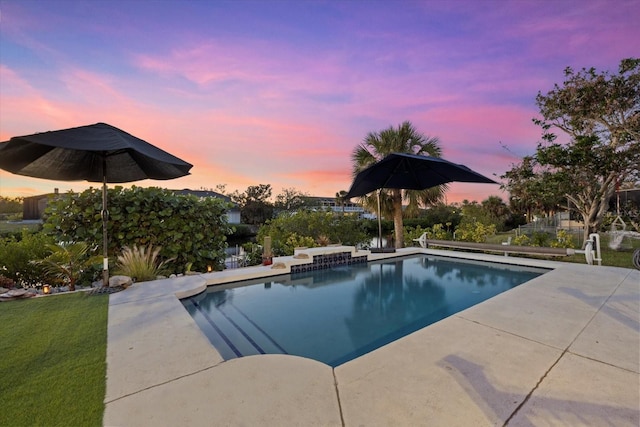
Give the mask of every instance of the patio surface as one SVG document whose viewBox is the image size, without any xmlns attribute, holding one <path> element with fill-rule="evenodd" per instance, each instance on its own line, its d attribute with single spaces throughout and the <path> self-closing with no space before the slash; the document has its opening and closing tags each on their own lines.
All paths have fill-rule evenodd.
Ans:
<svg viewBox="0 0 640 427">
<path fill-rule="evenodd" d="M 108 326 L 106 407 L 103 422 L 105 426 L 399 426 L 548 426 L 640 426 L 640 271 L 611 267 L 602 267 L 490 255 L 412 248 L 407 248 L 394 255 L 424 253 L 555 268 L 544 275 L 338 367 L 334 368 L 313 360 L 288 355 L 265 355 L 223 360 L 177 299 L 197 294 L 208 285 L 284 273 L 289 271 L 260 266 L 137 284 L 110 297 Z M 288 256 L 273 261 L 288 264 L 299 262 Z M 390 254 L 371 254 L 370 259 L 385 258 Z"/>
</svg>

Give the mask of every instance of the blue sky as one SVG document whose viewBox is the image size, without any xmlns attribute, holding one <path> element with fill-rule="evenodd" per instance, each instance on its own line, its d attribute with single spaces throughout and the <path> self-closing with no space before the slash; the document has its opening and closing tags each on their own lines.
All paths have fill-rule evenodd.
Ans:
<svg viewBox="0 0 640 427">
<path fill-rule="evenodd" d="M 228 191 L 245 190 L 248 185 L 271 184 L 275 194 L 292 187 L 313 195 L 332 196 L 351 185 L 350 154 L 370 130 L 375 132 L 409 119 L 421 133 L 440 138 L 444 158 L 493 177 L 501 175 L 524 155 L 534 153 L 541 132 L 530 120 L 537 115 L 535 95 L 562 83 L 565 66 L 614 71 L 622 58 L 640 55 L 640 1 L 591 1 L 174 1 L 118 0 L 64 1 L 0 0 L 0 139 L 100 122 L 115 125 L 194 164 L 191 176 L 168 182 L 143 181 L 137 184 L 197 189 L 226 184 Z M 0 172 L 0 196 L 25 196 L 47 192 L 55 188 L 81 190 L 92 184 L 80 182 L 57 183 Z M 495 185 L 452 184 L 447 201 L 482 200 L 490 195 L 507 196 Z"/>
</svg>

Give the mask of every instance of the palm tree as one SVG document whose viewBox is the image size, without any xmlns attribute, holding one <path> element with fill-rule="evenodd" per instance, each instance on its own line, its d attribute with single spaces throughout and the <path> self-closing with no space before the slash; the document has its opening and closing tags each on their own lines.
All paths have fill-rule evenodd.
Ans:
<svg viewBox="0 0 640 427">
<path fill-rule="evenodd" d="M 344 216 L 346 200 L 343 198 L 347 195 L 347 191 L 343 190 L 340 190 L 340 191 L 336 193 L 335 200 L 335 201 L 337 205 L 342 207 L 342 213 Z"/>
<path fill-rule="evenodd" d="M 63 242 L 56 244 L 50 244 L 46 246 L 52 253 L 42 260 L 33 260 L 31 263 L 42 266 L 46 276 L 68 284 L 70 291 L 74 291 L 76 282 L 82 275 L 85 270 L 102 262 L 102 256 L 95 255 L 91 256 L 91 249 L 85 242 Z"/>
<path fill-rule="evenodd" d="M 409 121 L 405 121 L 396 128 L 392 126 L 379 132 L 369 132 L 363 142 L 352 152 L 353 175 L 354 177 L 363 169 L 381 160 L 386 156 L 394 152 L 427 155 L 440 158 L 441 150 L 438 137 L 427 137 L 417 131 Z M 416 212 L 419 205 L 427 205 L 435 203 L 442 199 L 447 188 L 446 184 L 426 190 L 410 190 L 390 189 L 380 190 L 381 206 L 381 216 L 392 216 L 394 220 L 395 248 L 404 248 L 403 225 L 403 200 L 408 203 L 407 213 Z M 370 208 L 377 206 L 376 196 L 364 197 L 363 203 Z"/>
</svg>

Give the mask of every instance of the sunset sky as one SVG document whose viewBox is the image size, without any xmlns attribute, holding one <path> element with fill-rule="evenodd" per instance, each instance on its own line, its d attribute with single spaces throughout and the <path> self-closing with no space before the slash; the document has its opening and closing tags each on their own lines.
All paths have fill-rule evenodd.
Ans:
<svg viewBox="0 0 640 427">
<path fill-rule="evenodd" d="M 315 196 L 331 196 L 350 187 L 352 178 L 351 153 L 367 134 L 409 120 L 423 134 L 440 138 L 444 158 L 496 179 L 523 156 L 534 152 L 541 132 L 530 120 L 538 115 L 534 96 L 562 83 L 564 67 L 616 71 L 621 58 L 640 56 L 640 0 L 432 1 L 294 1 L 280 0 L 198 1 L 104 0 L 62 1 L 0 0 L 0 142 L 15 136 L 104 122 L 114 125 L 193 164 L 191 176 L 171 181 L 140 181 L 136 185 L 199 189 L 225 184 L 228 192 L 245 190 L 250 185 L 271 184 L 275 196 L 284 188 L 293 188 Z M 89 188 L 87 182 L 54 182 L 0 172 L 0 195 L 10 197 Z M 495 184 L 453 184 L 446 201 L 482 200 L 491 195 L 506 197 Z"/>
</svg>

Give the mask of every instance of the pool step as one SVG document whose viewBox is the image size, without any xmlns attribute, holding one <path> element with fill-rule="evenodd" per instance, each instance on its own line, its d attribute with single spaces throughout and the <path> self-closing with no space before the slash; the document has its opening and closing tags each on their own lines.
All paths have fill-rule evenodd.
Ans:
<svg viewBox="0 0 640 427">
<path fill-rule="evenodd" d="M 269 335 L 254 324 L 232 305 L 228 304 L 210 311 L 201 310 L 197 302 L 192 302 L 185 306 L 198 325 L 225 360 L 249 355 L 262 354 L 287 353 Z"/>
</svg>

